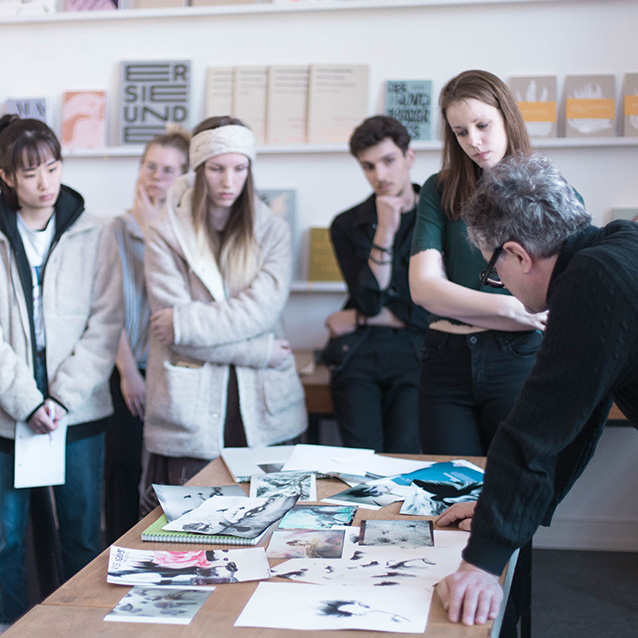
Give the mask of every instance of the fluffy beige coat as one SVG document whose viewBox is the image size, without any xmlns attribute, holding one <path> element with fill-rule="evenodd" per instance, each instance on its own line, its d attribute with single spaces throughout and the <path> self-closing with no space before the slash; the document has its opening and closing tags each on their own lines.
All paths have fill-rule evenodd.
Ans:
<svg viewBox="0 0 638 638">
<path fill-rule="evenodd" d="M 147 291 L 152 312 L 173 307 L 175 343 L 167 348 L 151 336 L 147 375 L 147 405 L 145 419 L 145 443 L 149 451 L 166 456 L 211 459 L 218 456 L 223 446 L 223 427 L 226 411 L 226 397 L 230 365 L 236 365 L 241 414 L 249 446 L 269 445 L 293 438 L 306 429 L 307 421 L 302 387 L 291 355 L 279 368 L 267 368 L 273 340 L 282 337 L 279 322 L 289 291 L 292 266 L 290 235 L 287 225 L 262 204 L 257 207 L 255 235 L 261 250 L 261 266 L 253 282 L 237 296 L 227 299 L 215 260 L 207 246 L 198 248 L 191 219 L 192 176 L 183 176 L 172 185 L 166 207 L 148 233 L 145 257 Z"/>
<path fill-rule="evenodd" d="M 42 300 L 46 338 L 46 361 L 50 396 L 56 398 L 69 410 L 68 419 L 69 425 L 100 419 L 113 413 L 108 381 L 112 370 L 123 320 L 121 267 L 112 231 L 83 213 L 61 237 L 48 259 L 43 282 Z M 0 233 L 0 436 L 14 439 L 16 421 L 25 420 L 44 399 L 37 387 L 34 377 L 29 318 L 15 258 L 7 238 Z"/>
</svg>

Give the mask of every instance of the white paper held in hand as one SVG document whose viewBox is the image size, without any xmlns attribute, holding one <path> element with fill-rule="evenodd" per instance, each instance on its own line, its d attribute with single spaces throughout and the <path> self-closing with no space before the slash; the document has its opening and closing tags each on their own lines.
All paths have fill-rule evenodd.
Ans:
<svg viewBox="0 0 638 638">
<path fill-rule="evenodd" d="M 65 461 L 67 418 L 60 419 L 58 427 L 48 434 L 38 434 L 33 431 L 26 422 L 19 421 L 16 426 L 14 488 L 23 488 L 65 484 Z"/>
</svg>

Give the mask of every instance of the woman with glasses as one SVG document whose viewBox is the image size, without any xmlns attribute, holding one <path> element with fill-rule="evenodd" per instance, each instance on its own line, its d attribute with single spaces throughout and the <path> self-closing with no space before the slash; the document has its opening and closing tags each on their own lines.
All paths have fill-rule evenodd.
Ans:
<svg viewBox="0 0 638 638">
<path fill-rule="evenodd" d="M 413 300 L 431 313 L 423 354 L 420 387 L 419 419 L 423 452 L 429 454 L 484 455 L 500 422 L 507 416 L 535 361 L 546 319 L 545 313 L 531 314 L 500 285 L 495 265 L 500 251 L 496 250 L 488 267 L 478 251 L 472 249 L 467 241 L 465 224 L 460 218 L 461 207 L 473 192 L 483 170 L 495 165 L 505 156 L 518 152 L 529 153 L 532 149 L 523 119 L 512 94 L 500 79 L 486 71 L 466 71 L 449 81 L 442 91 L 439 99 L 444 129 L 443 165 L 441 171 L 428 179 L 421 192 L 410 259 L 410 287 Z"/>
<path fill-rule="evenodd" d="M 165 203 L 168 191 L 175 178 L 188 170 L 189 133 L 178 129 L 157 136 L 147 143 L 142 155 L 132 208 L 113 222 L 124 274 L 125 324 L 120 340 L 116 363 L 111 379 L 111 390 L 114 406 L 114 414 L 106 437 L 105 506 L 106 541 L 112 543 L 139 520 L 139 486 L 142 469 L 142 434 L 146 397 L 145 370 L 148 356 L 149 310 L 144 281 L 144 242 L 149 224 L 154 220 Z"/>
<path fill-rule="evenodd" d="M 239 120 L 227 116 L 208 118 L 195 127 L 190 144 L 190 166 L 193 172 L 177 179 L 170 191 L 165 208 L 150 228 L 146 249 L 145 269 L 148 295 L 152 313 L 148 370 L 148 397 L 145 415 L 144 443 L 151 454 L 145 483 L 183 484 L 226 447 L 250 447 L 277 444 L 295 438 L 305 430 L 307 422 L 303 392 L 289 344 L 282 336 L 279 320 L 287 300 L 292 273 L 291 233 L 285 222 L 257 198 L 252 175 L 256 153 L 254 133 Z"/>
</svg>

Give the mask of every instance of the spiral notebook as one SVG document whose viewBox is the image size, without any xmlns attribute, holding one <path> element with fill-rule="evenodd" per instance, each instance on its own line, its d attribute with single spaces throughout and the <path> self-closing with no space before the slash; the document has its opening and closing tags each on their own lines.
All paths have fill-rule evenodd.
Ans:
<svg viewBox="0 0 638 638">
<path fill-rule="evenodd" d="M 217 535 L 201 534 L 189 532 L 173 531 L 163 530 L 162 527 L 169 523 L 166 517 L 163 513 L 159 518 L 142 532 L 141 537 L 142 541 L 205 544 L 244 545 L 257 545 L 270 528 L 268 528 L 256 537 L 252 538 L 248 538 L 226 535 Z"/>
</svg>

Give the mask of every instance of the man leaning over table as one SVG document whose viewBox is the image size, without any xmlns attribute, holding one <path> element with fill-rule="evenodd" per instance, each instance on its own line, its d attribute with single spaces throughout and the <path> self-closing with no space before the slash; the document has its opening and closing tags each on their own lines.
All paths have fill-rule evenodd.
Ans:
<svg viewBox="0 0 638 638">
<path fill-rule="evenodd" d="M 542 155 L 518 156 L 506 159 L 484 174 L 481 184 L 463 212 L 470 240 L 479 248 L 489 265 L 480 278 L 490 285 L 507 287 L 531 312 L 549 311 L 549 319 L 537 361 L 508 418 L 500 425 L 488 453 L 484 487 L 477 503 L 456 504 L 437 519 L 439 526 L 456 522 L 472 532 L 459 570 L 439 583 L 438 591 L 451 621 L 479 625 L 497 616 L 503 595 L 498 579 L 513 551 L 529 541 L 539 525 L 548 525 L 557 506 L 591 459 L 604 427 L 613 399 L 634 426 L 638 428 L 638 225 L 630 221 L 615 221 L 600 229 L 591 224 L 591 218 L 555 167 Z"/>
</svg>

